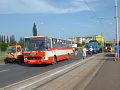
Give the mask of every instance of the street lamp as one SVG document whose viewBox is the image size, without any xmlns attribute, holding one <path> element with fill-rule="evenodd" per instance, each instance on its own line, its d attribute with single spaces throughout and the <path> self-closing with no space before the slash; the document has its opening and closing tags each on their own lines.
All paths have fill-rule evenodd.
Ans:
<svg viewBox="0 0 120 90">
<path fill-rule="evenodd" d="M 115 4 L 116 16 L 116 44 L 119 45 L 119 40 L 118 27 L 118 22 L 117 9 L 117 0 L 115 0 Z"/>
</svg>

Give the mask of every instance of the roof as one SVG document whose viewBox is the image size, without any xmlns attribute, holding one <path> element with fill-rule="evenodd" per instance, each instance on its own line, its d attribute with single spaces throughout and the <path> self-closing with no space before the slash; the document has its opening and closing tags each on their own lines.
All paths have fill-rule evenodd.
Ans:
<svg viewBox="0 0 120 90">
<path fill-rule="evenodd" d="M 31 36 L 29 37 L 23 37 L 26 38 L 34 38 L 45 37 L 49 37 L 47 36 Z M 57 39 L 58 40 L 70 41 L 71 40 L 66 40 L 58 38 L 50 37 L 49 38 Z"/>
</svg>

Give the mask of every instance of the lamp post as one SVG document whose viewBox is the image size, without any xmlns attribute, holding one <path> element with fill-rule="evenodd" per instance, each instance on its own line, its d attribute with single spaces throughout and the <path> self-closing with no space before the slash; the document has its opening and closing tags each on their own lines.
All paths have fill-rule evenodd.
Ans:
<svg viewBox="0 0 120 90">
<path fill-rule="evenodd" d="M 119 40 L 118 27 L 118 22 L 117 9 L 117 0 L 115 0 L 115 8 L 116 20 L 116 44 L 119 45 Z"/>
</svg>

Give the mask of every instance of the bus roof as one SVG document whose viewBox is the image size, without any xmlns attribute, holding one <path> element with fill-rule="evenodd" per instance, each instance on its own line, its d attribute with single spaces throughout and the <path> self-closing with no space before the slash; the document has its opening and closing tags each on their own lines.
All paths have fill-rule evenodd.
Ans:
<svg viewBox="0 0 120 90">
<path fill-rule="evenodd" d="M 35 38 L 44 37 L 56 39 L 61 40 L 68 41 L 70 40 L 66 40 L 58 38 L 45 36 L 32 36 L 28 37 L 23 37 L 26 38 Z"/>
</svg>

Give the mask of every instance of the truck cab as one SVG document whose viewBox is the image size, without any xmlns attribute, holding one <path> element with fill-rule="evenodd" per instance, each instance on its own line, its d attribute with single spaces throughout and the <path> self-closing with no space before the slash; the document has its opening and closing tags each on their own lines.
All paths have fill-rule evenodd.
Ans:
<svg viewBox="0 0 120 90">
<path fill-rule="evenodd" d="M 88 53 L 91 51 L 89 49 L 92 45 L 93 51 L 93 53 L 97 53 L 98 51 L 98 44 L 96 43 L 88 43 Z"/>
<path fill-rule="evenodd" d="M 6 59 L 5 60 L 4 59 L 5 63 L 12 62 L 22 63 L 23 61 L 23 54 L 22 47 L 20 45 L 17 45 L 13 46 L 8 46 L 7 51 L 5 55 Z"/>
</svg>

